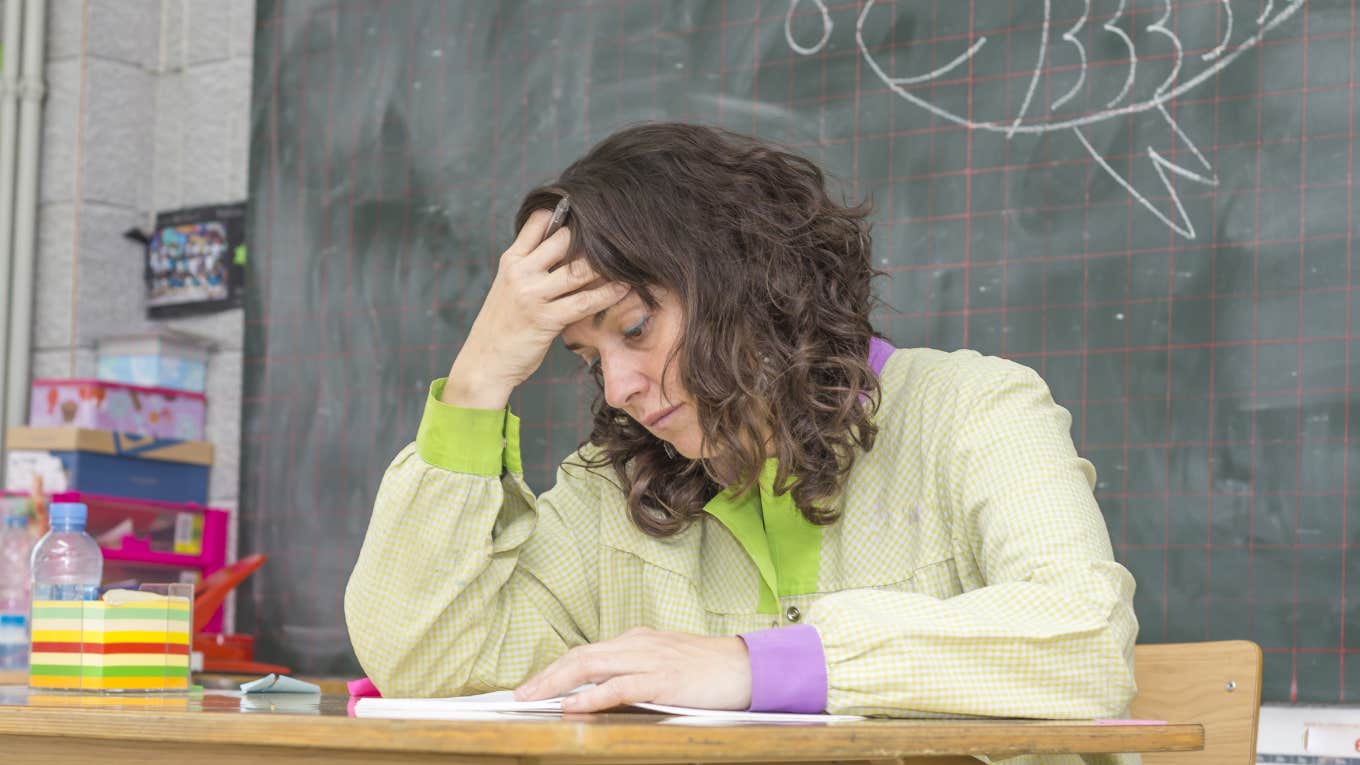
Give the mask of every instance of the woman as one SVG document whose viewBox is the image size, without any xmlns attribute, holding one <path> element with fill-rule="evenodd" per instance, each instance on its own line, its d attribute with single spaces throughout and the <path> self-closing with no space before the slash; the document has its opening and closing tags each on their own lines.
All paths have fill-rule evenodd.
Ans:
<svg viewBox="0 0 1360 765">
<path fill-rule="evenodd" d="M 433 384 L 416 440 L 397 456 L 385 475 L 344 603 L 354 650 L 379 689 L 388 696 L 445 696 L 514 687 L 522 699 L 547 698 L 593 682 L 563 706 L 578 713 L 641 700 L 698 707 L 908 716 L 945 714 L 1069 718 L 1118 715 L 1132 697 L 1133 580 L 1113 559 L 1107 532 L 1093 496 L 1094 470 L 1072 447 L 1069 416 L 1029 368 L 966 351 L 894 350 L 871 332 L 870 245 L 865 209 L 834 204 L 815 164 L 751 139 L 692 124 L 652 124 L 617 132 L 524 201 L 513 242 L 448 377 Z M 561 466 L 555 487 L 535 498 L 521 477 L 517 420 L 506 405 L 558 337 L 587 364 L 602 388 L 590 441 Z M 569 224 L 544 239 L 551 211 L 563 196 L 571 201 Z"/>
</svg>

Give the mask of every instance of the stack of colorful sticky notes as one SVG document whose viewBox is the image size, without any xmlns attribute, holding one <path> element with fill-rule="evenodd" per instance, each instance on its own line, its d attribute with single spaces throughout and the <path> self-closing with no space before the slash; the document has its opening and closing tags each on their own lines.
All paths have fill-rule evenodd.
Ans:
<svg viewBox="0 0 1360 765">
<path fill-rule="evenodd" d="M 100 601 L 33 601 L 30 687 L 81 690 L 187 690 L 189 686 L 189 659 L 191 604 L 188 598 L 150 595 L 113 590 Z"/>
</svg>

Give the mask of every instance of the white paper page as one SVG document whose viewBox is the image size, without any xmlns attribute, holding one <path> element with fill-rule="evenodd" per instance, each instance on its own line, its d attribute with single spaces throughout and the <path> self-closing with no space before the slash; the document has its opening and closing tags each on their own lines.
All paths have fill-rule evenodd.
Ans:
<svg viewBox="0 0 1360 765">
<path fill-rule="evenodd" d="M 488 693 L 462 697 L 401 699 L 377 698 L 362 698 L 356 705 L 356 715 L 366 711 L 376 712 L 380 710 L 440 713 L 465 712 L 545 712 L 560 713 L 562 697 L 533 701 L 515 701 L 512 691 L 497 691 Z"/>
<path fill-rule="evenodd" d="M 355 704 L 355 714 L 359 717 L 399 717 L 404 719 L 500 719 L 501 714 L 514 713 L 560 714 L 562 697 L 533 701 L 515 701 L 512 691 L 499 691 L 471 696 L 427 699 L 362 698 Z M 702 709 L 645 703 L 630 705 L 637 709 L 663 714 L 703 719 L 710 724 L 733 723 L 818 723 L 851 721 L 865 719 L 859 716 L 776 713 Z M 486 717 L 487 713 L 498 716 L 494 718 Z"/>
<path fill-rule="evenodd" d="M 521 712 L 487 711 L 463 708 L 459 705 L 448 705 L 441 707 L 428 707 L 418 708 L 365 705 L 361 703 L 355 706 L 355 717 L 378 719 L 393 719 L 471 721 L 510 721 L 525 722 L 543 720 L 562 720 L 560 712 Z"/>
</svg>

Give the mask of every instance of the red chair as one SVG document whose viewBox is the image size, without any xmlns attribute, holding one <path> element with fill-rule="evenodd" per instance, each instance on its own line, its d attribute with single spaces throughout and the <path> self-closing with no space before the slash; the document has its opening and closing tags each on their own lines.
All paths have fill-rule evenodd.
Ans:
<svg viewBox="0 0 1360 765">
<path fill-rule="evenodd" d="M 196 584 L 194 593 L 193 648 L 203 654 L 203 671 L 213 673 L 245 674 L 290 673 L 290 667 L 253 661 L 253 637 L 249 635 L 223 635 L 201 632 L 229 593 L 268 559 L 264 554 L 254 554 L 216 571 Z"/>
<path fill-rule="evenodd" d="M 193 627 L 195 634 L 202 631 L 230 592 L 252 573 L 263 565 L 268 558 L 263 554 L 254 554 L 222 568 L 197 582 L 194 591 L 194 616 Z"/>
</svg>

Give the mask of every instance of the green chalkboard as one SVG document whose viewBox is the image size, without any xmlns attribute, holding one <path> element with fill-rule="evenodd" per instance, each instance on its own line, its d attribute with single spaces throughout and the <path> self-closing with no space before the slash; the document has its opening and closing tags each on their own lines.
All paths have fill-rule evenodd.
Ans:
<svg viewBox="0 0 1360 765">
<path fill-rule="evenodd" d="M 1265 699 L 1331 702 L 1360 698 L 1360 467 L 1354 403 L 1360 358 L 1352 323 L 1355 311 L 1357 11 L 1348 0 L 1094 0 L 819 2 L 720 0 L 351 3 L 260 0 L 254 68 L 241 549 L 272 556 L 240 601 L 241 628 L 259 634 L 261 655 L 307 672 L 354 672 L 340 601 L 385 464 L 414 435 L 428 382 L 446 372 L 488 287 L 520 197 L 616 128 L 648 118 L 705 121 L 784 143 L 822 163 L 847 196 L 874 200 L 874 258 L 887 273 L 875 325 L 899 346 L 970 347 L 1034 366 L 1073 414 L 1073 440 L 1100 471 L 1098 494 L 1118 555 L 1136 575 L 1142 642 L 1251 638 L 1266 649 Z M 558 350 L 512 402 L 524 419 L 524 456 L 530 484 L 546 489 L 554 467 L 586 434 L 590 384 L 565 352 Z"/>
</svg>

